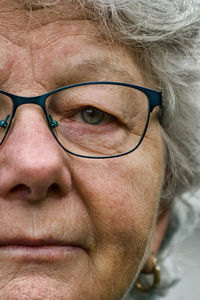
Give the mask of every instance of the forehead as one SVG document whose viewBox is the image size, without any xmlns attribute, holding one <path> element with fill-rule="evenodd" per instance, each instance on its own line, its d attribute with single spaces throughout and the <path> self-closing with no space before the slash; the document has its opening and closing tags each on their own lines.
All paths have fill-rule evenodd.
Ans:
<svg viewBox="0 0 200 300">
<path fill-rule="evenodd" d="M 9 34 L 10 38 L 17 39 L 17 33 L 20 35 L 27 33 L 38 28 L 44 27 L 50 23 L 61 21 L 86 20 L 90 21 L 90 17 L 86 15 L 86 14 L 75 1 L 51 1 L 52 5 L 48 5 L 48 1 L 44 1 L 44 5 L 38 5 L 39 1 L 19 0 L 4 0 L 0 2 L 0 30 L 1 34 Z"/>
<path fill-rule="evenodd" d="M 106 33 L 101 30 L 98 22 L 93 20 L 83 12 L 78 5 L 71 1 L 60 1 L 55 5 L 44 6 L 27 7 L 28 1 L 18 1 L 11 0 L 0 2 L 0 68 L 2 74 L 6 74 L 8 84 L 1 88 L 9 90 L 13 83 L 25 84 L 24 77 L 33 84 L 32 76 L 38 82 L 48 90 L 77 81 L 84 81 L 107 80 L 130 82 L 139 85 L 144 85 L 142 77 L 136 65 L 134 65 L 132 56 L 128 50 L 117 42 L 112 42 Z M 1 77 L 0 81 L 5 81 Z"/>
</svg>

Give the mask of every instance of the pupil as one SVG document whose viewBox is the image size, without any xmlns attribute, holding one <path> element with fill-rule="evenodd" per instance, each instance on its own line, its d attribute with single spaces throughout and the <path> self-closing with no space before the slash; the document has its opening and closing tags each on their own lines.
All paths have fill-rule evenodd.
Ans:
<svg viewBox="0 0 200 300">
<path fill-rule="evenodd" d="M 101 123 L 102 119 L 103 121 L 104 116 L 104 112 L 98 109 L 96 109 L 92 107 L 88 107 L 88 108 L 82 110 L 81 114 L 84 121 L 85 122 L 92 125 L 96 125 L 100 123 Z"/>
</svg>

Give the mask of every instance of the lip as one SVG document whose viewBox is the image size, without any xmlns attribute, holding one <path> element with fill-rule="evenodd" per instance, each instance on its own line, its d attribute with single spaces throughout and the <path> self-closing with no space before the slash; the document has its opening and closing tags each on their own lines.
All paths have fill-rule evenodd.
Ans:
<svg viewBox="0 0 200 300">
<path fill-rule="evenodd" d="M 21 259 L 25 261 L 48 261 L 48 262 L 52 261 L 65 259 L 77 253 L 77 252 L 84 251 L 83 247 L 82 247 L 77 243 L 71 242 L 65 242 L 57 240 L 51 240 L 53 239 L 47 240 L 41 239 L 37 240 L 33 239 L 14 239 L 5 241 L 4 242 L 0 241 L 0 257 L 4 256 L 3 257 L 15 259 Z"/>
<path fill-rule="evenodd" d="M 8 239 L 4 241 L 0 241 L 0 247 L 5 246 L 9 246 L 13 245 L 20 246 L 41 247 L 49 245 L 50 246 L 79 246 L 78 243 L 72 242 L 65 242 L 60 240 L 52 239 L 40 239 L 22 238 L 16 238 L 12 239 Z"/>
</svg>

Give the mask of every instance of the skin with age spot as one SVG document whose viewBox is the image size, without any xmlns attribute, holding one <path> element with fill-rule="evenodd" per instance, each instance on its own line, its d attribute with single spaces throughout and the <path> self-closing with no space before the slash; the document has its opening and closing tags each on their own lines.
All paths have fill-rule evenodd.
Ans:
<svg viewBox="0 0 200 300">
<path fill-rule="evenodd" d="M 0 300 L 43 300 L 120 300 L 131 285 L 142 266 L 147 249 L 158 250 L 166 225 L 166 214 L 158 218 L 159 231 L 156 227 L 159 203 L 159 198 L 163 182 L 164 170 L 164 152 L 160 128 L 156 113 L 152 113 L 148 130 L 140 147 L 130 155 L 116 159 L 96 160 L 83 159 L 67 154 L 54 139 L 47 125 L 41 109 L 35 105 L 24 105 L 18 109 L 10 131 L 0 150 L 0 244 L 11 241 L 17 245 L 28 242 L 32 249 L 6 248 L 0 247 Z M 99 29 L 96 23 L 84 19 L 72 4 L 65 7 L 65 18 L 52 8 L 33 10 L 31 18 L 27 8 L 17 9 L 15 3 L 11 0 L 0 3 L 0 68 L 1 72 L 0 89 L 23 96 L 35 96 L 70 83 L 94 80 L 107 80 L 131 82 L 143 86 L 149 86 L 128 50 L 119 44 L 113 44 L 99 33 Z M 37 244 L 50 244 L 48 249 L 38 249 Z"/>
</svg>

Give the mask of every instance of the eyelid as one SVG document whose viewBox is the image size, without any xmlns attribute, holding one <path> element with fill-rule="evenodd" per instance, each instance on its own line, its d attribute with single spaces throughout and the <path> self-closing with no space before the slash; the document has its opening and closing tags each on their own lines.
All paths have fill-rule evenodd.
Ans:
<svg viewBox="0 0 200 300">
<path fill-rule="evenodd" d="M 110 114 L 106 112 L 105 111 L 93 106 L 84 106 L 76 110 L 76 112 L 74 112 L 74 116 L 70 118 L 73 120 L 76 120 L 82 122 L 86 124 L 82 119 L 81 114 L 81 110 L 89 108 L 93 108 L 97 110 L 102 111 L 104 113 L 104 117 L 103 121 L 98 125 L 104 125 L 114 120 L 116 118 Z M 74 117 L 77 116 L 79 117 Z M 90 125 L 89 123 L 88 125 Z"/>
<path fill-rule="evenodd" d="M 49 110 L 53 109 L 54 113 L 62 118 L 64 117 L 69 120 L 76 120 L 74 116 L 79 113 L 82 109 L 89 107 L 93 107 L 100 110 L 104 112 L 106 116 L 107 122 L 112 121 L 117 123 L 123 126 L 127 127 L 127 124 L 126 119 L 123 113 L 122 114 L 123 110 L 119 106 L 112 108 L 114 107 L 110 104 L 104 101 L 102 103 L 101 98 L 98 102 L 96 98 L 92 99 L 92 103 L 86 99 L 82 101 L 82 99 L 77 101 L 77 98 L 73 99 L 71 97 L 69 103 L 65 103 L 66 107 L 64 111 L 62 110 L 61 109 L 61 105 L 56 105 L 61 102 L 57 102 L 56 99 L 54 101 L 50 101 L 51 109 Z"/>
<path fill-rule="evenodd" d="M 87 107 L 93 107 L 102 111 L 108 115 L 116 120 L 117 120 L 125 125 L 123 111 L 121 105 L 117 104 L 117 106 L 113 107 L 113 103 L 108 102 L 99 95 L 94 97 L 91 101 L 87 99 L 81 98 L 81 102 L 78 98 L 72 96 L 69 97 L 69 101 L 65 102 L 66 109 L 65 114 L 70 117 L 71 114 L 72 116 L 75 112 Z M 60 103 L 60 101 L 58 102 L 55 100 L 56 101 L 52 101 L 54 110 L 56 112 L 62 113 L 60 110 L 60 106 L 57 107 L 57 103 Z"/>
</svg>

